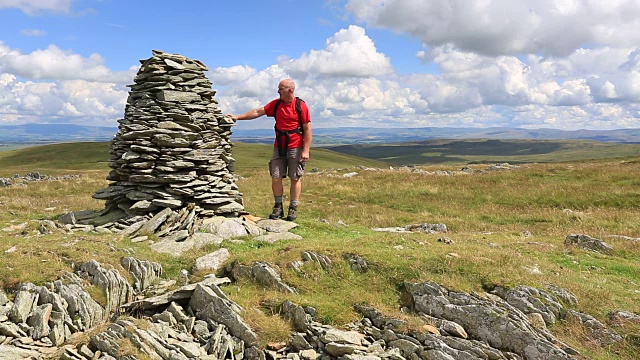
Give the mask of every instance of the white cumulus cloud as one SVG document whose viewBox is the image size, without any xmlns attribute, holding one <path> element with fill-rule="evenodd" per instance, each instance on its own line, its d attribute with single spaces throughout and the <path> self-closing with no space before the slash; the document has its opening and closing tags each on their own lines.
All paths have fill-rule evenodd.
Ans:
<svg viewBox="0 0 640 360">
<path fill-rule="evenodd" d="M 87 125 L 116 125 L 115 120 L 123 116 L 127 95 L 127 90 L 115 84 L 113 84 L 76 80 L 49 82 L 20 81 L 13 74 L 0 74 L 0 114 L 3 119 L 10 119 L 14 122 L 24 123 L 33 121 L 42 122 L 75 122 Z"/>
<path fill-rule="evenodd" d="M 18 50 L 12 49 L 0 42 L 0 72 L 11 73 L 24 78 L 37 80 L 42 79 L 50 79 L 69 80 L 80 79 L 90 81 L 123 83 L 131 81 L 137 70 L 137 66 L 123 72 L 114 72 L 104 65 L 104 59 L 98 54 L 92 54 L 87 58 L 73 52 L 61 50 L 54 45 L 50 45 L 45 49 L 39 49 L 27 54 L 23 54 Z"/>
<path fill-rule="evenodd" d="M 603 1 L 599 0 L 458 0 L 425 1 L 418 0 L 348 0 L 345 9 L 357 19 L 370 25 L 412 35 L 420 39 L 430 48 L 450 44 L 463 51 L 492 55 L 543 53 L 556 56 L 565 56 L 586 44 L 625 47 L 637 45 L 640 41 L 640 2 L 636 0 Z"/>
<path fill-rule="evenodd" d="M 373 41 L 366 34 L 362 27 L 353 25 L 339 31 L 326 41 L 326 48 L 319 50 L 312 50 L 308 53 L 303 54 L 300 58 L 288 61 L 281 62 L 280 65 L 286 68 L 294 75 L 309 73 L 331 76 L 345 76 L 362 77 L 381 76 L 392 72 L 392 67 L 389 58 L 382 53 L 378 52 Z"/>
<path fill-rule="evenodd" d="M 71 11 L 72 0 L 0 0 L 0 9 L 7 8 L 17 8 L 29 15 L 34 15 L 45 12 L 64 13 L 70 13 Z"/>
<path fill-rule="evenodd" d="M 238 82 L 244 81 L 256 73 L 256 70 L 250 67 L 246 66 L 242 66 L 238 65 L 227 68 L 218 67 L 208 72 L 207 75 L 214 85 L 224 86 Z"/>
<path fill-rule="evenodd" d="M 0 42 L 0 116 L 3 121 L 16 123 L 35 122 L 78 122 L 90 125 L 116 125 L 115 120 L 123 115 L 128 91 L 123 85 L 132 81 L 136 71 L 134 67 L 125 72 L 114 72 L 105 66 L 103 58 L 96 54 L 86 58 L 68 51 L 63 51 L 52 45 L 44 50 L 37 50 L 29 54 L 23 54 L 19 51 L 12 49 Z"/>
</svg>

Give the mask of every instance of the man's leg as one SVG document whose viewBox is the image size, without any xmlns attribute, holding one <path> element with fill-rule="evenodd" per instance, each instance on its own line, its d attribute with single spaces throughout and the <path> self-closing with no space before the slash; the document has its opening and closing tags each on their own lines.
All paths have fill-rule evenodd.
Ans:
<svg viewBox="0 0 640 360">
<path fill-rule="evenodd" d="M 274 206 L 272 212 L 269 216 L 270 219 L 280 219 L 284 217 L 283 194 L 284 191 L 283 186 L 283 174 L 286 174 L 286 159 L 280 158 L 275 148 L 272 158 L 269 164 L 271 179 L 272 192 L 274 196 Z"/>
<path fill-rule="evenodd" d="M 283 183 L 282 178 L 276 178 L 272 177 L 272 190 L 274 197 L 274 206 L 272 212 L 269 216 L 270 219 L 280 219 L 284 217 L 284 207 L 282 202 L 283 194 Z"/>
<path fill-rule="evenodd" d="M 302 187 L 302 177 L 304 173 L 304 164 L 300 162 L 301 147 L 292 151 L 292 158 L 288 159 L 289 175 L 291 183 L 290 186 L 290 203 L 288 213 L 286 220 L 291 221 L 296 220 L 297 216 L 297 209 Z"/>
<path fill-rule="evenodd" d="M 302 178 L 294 179 L 292 177 L 290 188 L 290 202 L 288 212 L 288 214 L 285 220 L 292 221 L 296 220 L 297 216 L 297 209 L 301 192 L 302 184 Z"/>
<path fill-rule="evenodd" d="M 292 202 L 294 201 L 298 202 L 301 193 L 302 185 L 302 178 L 296 179 L 298 180 L 291 179 L 290 194 L 290 199 Z M 282 187 L 282 182 L 281 185 Z"/>
<path fill-rule="evenodd" d="M 283 179 L 281 178 L 276 178 L 272 177 L 272 190 L 274 197 L 278 197 L 276 196 L 282 197 L 284 192 L 283 185 Z"/>
</svg>

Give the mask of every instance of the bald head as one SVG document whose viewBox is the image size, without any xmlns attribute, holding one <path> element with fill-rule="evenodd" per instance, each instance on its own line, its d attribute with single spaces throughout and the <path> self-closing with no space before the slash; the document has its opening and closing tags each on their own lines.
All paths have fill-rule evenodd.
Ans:
<svg viewBox="0 0 640 360">
<path fill-rule="evenodd" d="M 280 98 L 286 102 L 290 102 L 292 101 L 294 97 L 295 85 L 294 81 L 290 79 L 283 79 L 279 84 L 278 88 L 278 92 L 280 96 Z"/>
<path fill-rule="evenodd" d="M 294 89 L 295 91 L 295 84 L 293 80 L 289 79 L 285 79 L 280 82 L 280 86 L 284 86 L 288 88 Z"/>
</svg>

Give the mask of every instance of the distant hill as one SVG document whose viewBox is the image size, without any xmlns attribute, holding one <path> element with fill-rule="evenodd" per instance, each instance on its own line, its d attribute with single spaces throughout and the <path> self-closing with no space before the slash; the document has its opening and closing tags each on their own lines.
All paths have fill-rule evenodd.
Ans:
<svg viewBox="0 0 640 360">
<path fill-rule="evenodd" d="M 457 164 L 464 163 L 494 163 L 498 162 L 521 163 L 547 163 L 573 161 L 586 161 L 619 158 L 637 157 L 640 153 L 640 144 L 607 142 L 588 140 L 551 140 L 511 139 L 507 140 L 493 139 L 436 139 L 431 140 L 401 143 L 377 144 L 357 144 L 332 146 L 327 148 L 340 153 L 401 165 Z"/>
<path fill-rule="evenodd" d="M 89 141 L 106 141 L 111 140 L 117 131 L 117 127 L 106 127 L 88 126 L 68 124 L 39 124 L 31 123 L 20 125 L 0 125 L 0 143 L 9 144 L 32 143 L 68 142 Z"/>
<path fill-rule="evenodd" d="M 436 127 L 408 128 L 380 128 L 358 127 L 344 127 L 340 128 L 313 128 L 314 144 L 321 145 L 352 144 L 379 144 L 398 143 L 437 139 L 528 139 L 551 140 L 590 140 L 606 142 L 635 143 L 640 143 L 640 129 L 594 130 L 576 130 L 572 131 L 542 128 L 538 129 L 501 128 L 458 128 Z M 243 142 L 268 143 L 273 141 L 273 130 L 259 129 L 261 130 L 235 130 L 232 139 Z"/>
<path fill-rule="evenodd" d="M 425 127 L 417 128 L 383 128 L 361 127 L 342 127 L 340 128 L 313 128 L 314 144 L 319 145 L 382 144 L 420 141 L 436 139 L 509 139 L 556 140 L 591 140 L 605 142 L 632 143 L 640 143 L 640 129 L 596 130 L 576 130 L 572 131 L 552 129 L 486 128 L 487 129 L 471 128 Z M 0 125 L 0 144 L 42 143 L 61 142 L 96 141 L 109 141 L 117 131 L 117 127 L 102 127 L 66 124 L 25 124 L 23 125 Z M 268 144 L 273 141 L 273 129 L 245 130 L 234 128 L 232 137 L 233 141 L 248 143 L 259 143 Z"/>
<path fill-rule="evenodd" d="M 36 171 L 57 175 L 98 170 L 109 171 L 108 163 L 110 158 L 108 142 L 74 142 L 72 143 L 50 144 L 6 151 L 0 151 L 0 177 L 8 177 L 18 173 L 23 174 Z M 265 169 L 265 165 L 272 153 L 273 149 L 272 145 L 236 143 L 233 149 L 233 157 L 235 158 L 234 171 L 243 174 L 253 169 Z M 360 165 L 370 167 L 389 167 L 388 163 L 334 152 L 328 149 L 320 148 L 313 150 L 313 161 L 309 168 L 340 168 Z"/>
</svg>

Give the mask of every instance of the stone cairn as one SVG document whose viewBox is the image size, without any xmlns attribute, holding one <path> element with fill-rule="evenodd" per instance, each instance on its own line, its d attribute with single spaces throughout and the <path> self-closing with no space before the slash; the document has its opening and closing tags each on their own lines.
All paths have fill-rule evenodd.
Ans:
<svg viewBox="0 0 640 360">
<path fill-rule="evenodd" d="M 151 58 L 144 60 L 134 80 L 127 102 L 124 119 L 119 120 L 119 129 L 110 145 L 111 158 L 109 165 L 112 169 L 107 178 L 111 182 L 107 188 L 97 191 L 92 197 L 106 201 L 105 209 L 91 221 L 97 226 L 109 225 L 120 220 L 120 226 L 138 221 L 143 217 L 148 218 L 170 208 L 177 221 L 175 229 L 194 229 L 194 219 L 217 216 L 236 217 L 244 213 L 242 193 L 238 190 L 232 170 L 233 161 L 230 138 L 233 120 L 223 115 L 210 82 L 202 72 L 208 69 L 202 62 L 179 55 L 153 50 Z"/>
</svg>

